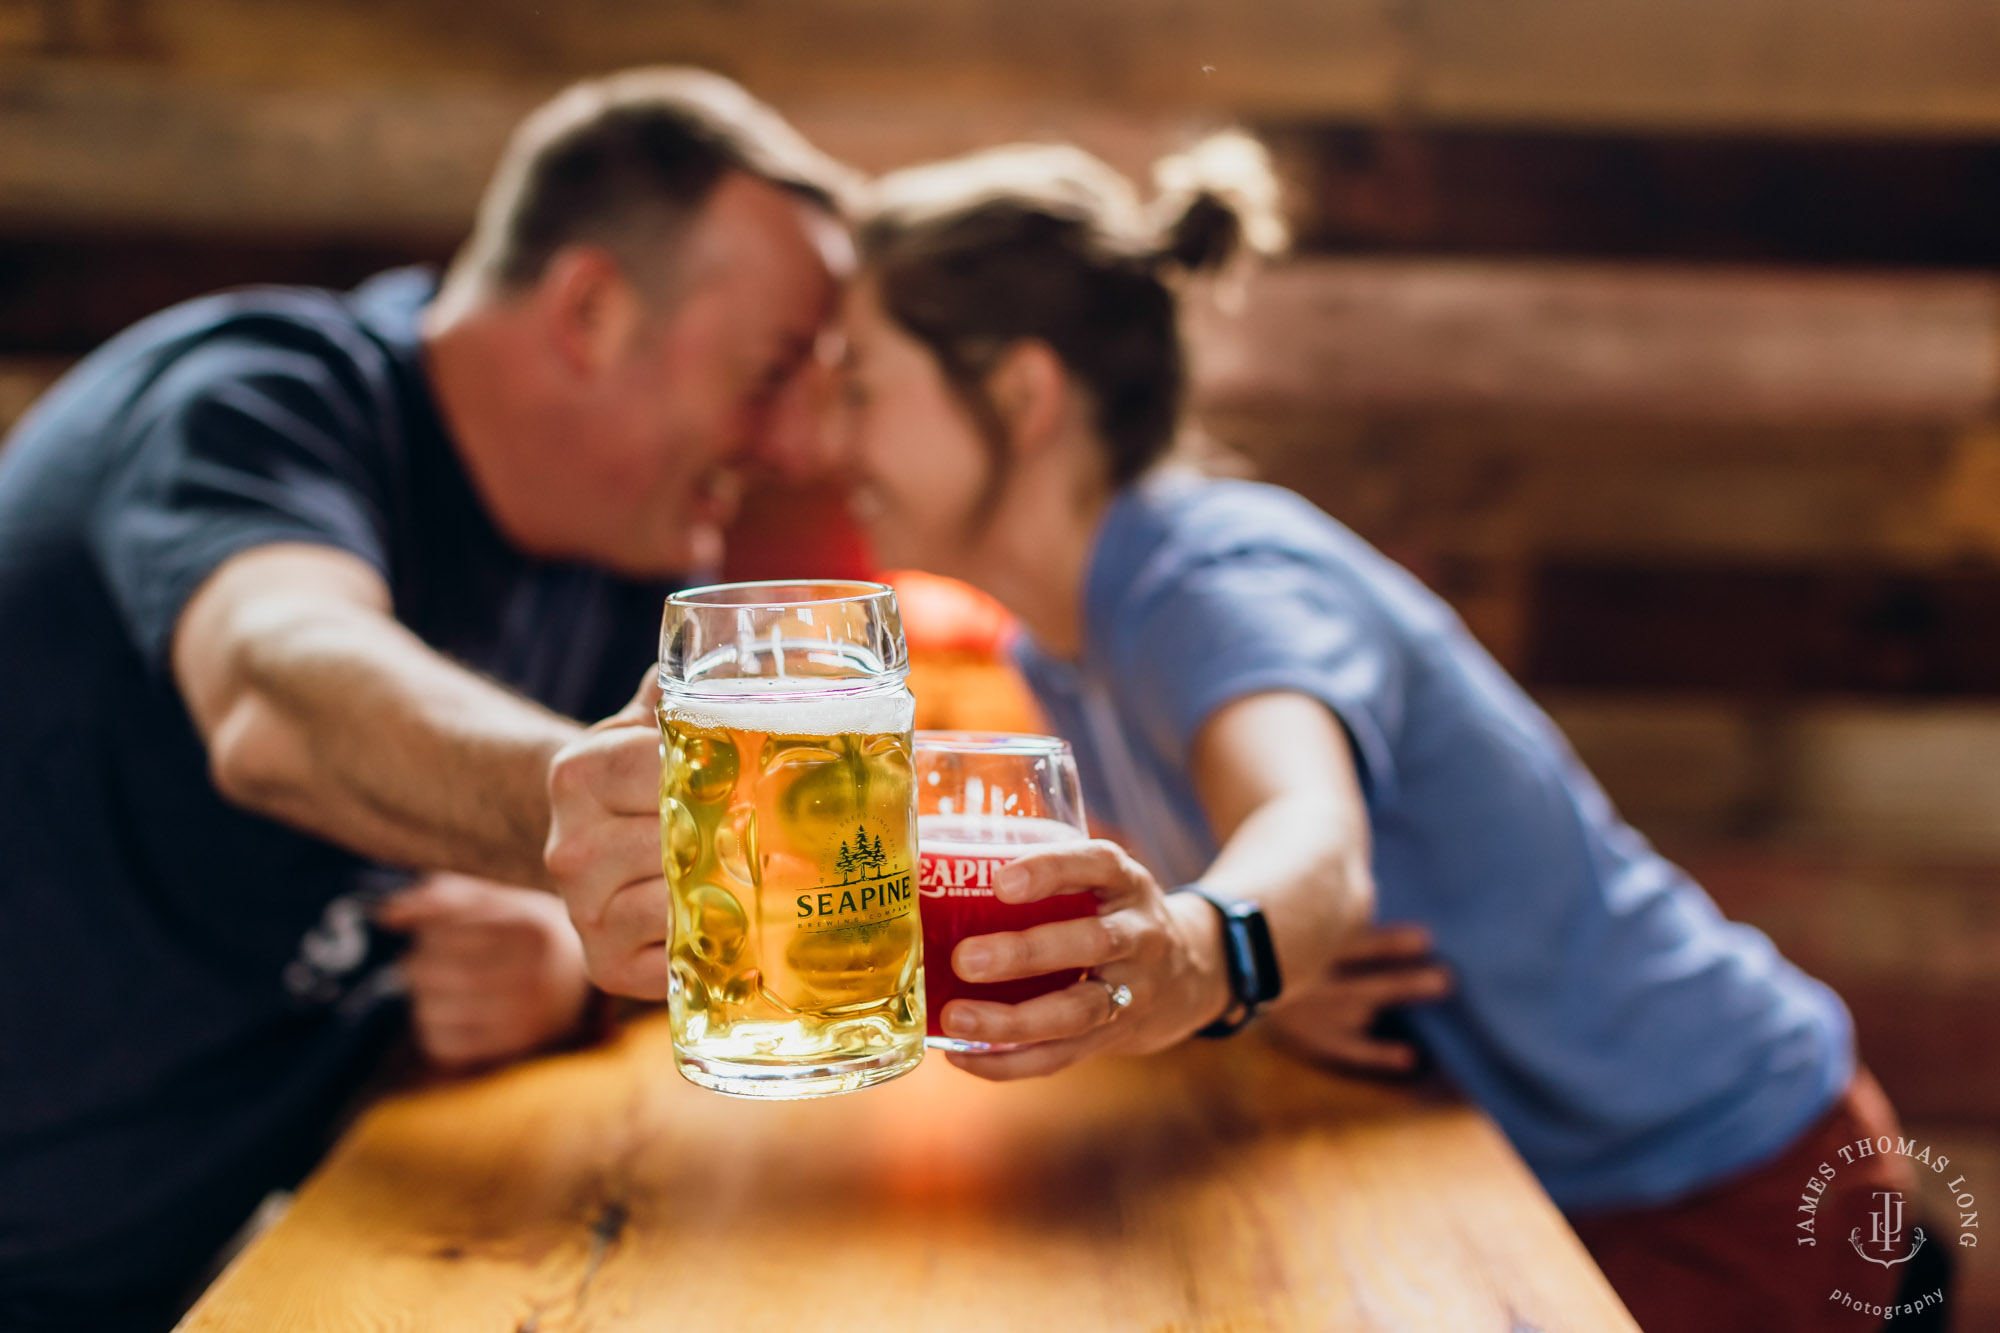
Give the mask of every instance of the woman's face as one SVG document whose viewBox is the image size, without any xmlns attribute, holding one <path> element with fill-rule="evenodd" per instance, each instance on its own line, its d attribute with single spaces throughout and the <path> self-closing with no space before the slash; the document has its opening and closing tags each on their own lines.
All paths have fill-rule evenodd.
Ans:
<svg viewBox="0 0 2000 1333">
<path fill-rule="evenodd" d="M 917 568 L 963 576 L 981 517 L 977 512 L 992 466 L 991 456 L 972 420 L 928 350 L 894 323 L 882 308 L 877 284 L 865 273 L 849 287 L 843 310 L 847 347 L 840 406 L 847 456 L 855 472 L 853 505 L 883 568 Z"/>
</svg>

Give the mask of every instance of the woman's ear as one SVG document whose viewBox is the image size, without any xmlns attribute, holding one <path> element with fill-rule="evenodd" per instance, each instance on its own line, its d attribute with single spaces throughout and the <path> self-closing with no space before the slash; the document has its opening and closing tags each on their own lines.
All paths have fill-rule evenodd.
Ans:
<svg viewBox="0 0 2000 1333">
<path fill-rule="evenodd" d="M 1037 339 L 1021 339 L 1008 348 L 988 376 L 988 397 L 1006 430 L 1010 448 L 1021 455 L 1038 453 L 1059 434 L 1069 412 L 1069 375 L 1059 356 L 1047 343 Z"/>
</svg>

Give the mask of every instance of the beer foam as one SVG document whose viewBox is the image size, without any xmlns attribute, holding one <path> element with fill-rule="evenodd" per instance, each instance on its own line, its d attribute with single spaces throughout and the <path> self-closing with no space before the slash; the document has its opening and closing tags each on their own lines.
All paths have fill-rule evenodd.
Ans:
<svg viewBox="0 0 2000 1333">
<path fill-rule="evenodd" d="M 880 734 L 910 731 L 914 720 L 914 700 L 905 689 L 813 687 L 795 677 L 742 677 L 704 682 L 695 689 L 665 692 L 661 706 L 668 716 L 687 725 L 708 729 L 728 728 L 782 735 Z"/>
<path fill-rule="evenodd" d="M 920 815 L 918 823 L 919 851 L 929 855 L 1007 859 L 1048 846 L 1086 841 L 1088 835 L 1061 821 L 1037 817 L 944 815 Z"/>
</svg>

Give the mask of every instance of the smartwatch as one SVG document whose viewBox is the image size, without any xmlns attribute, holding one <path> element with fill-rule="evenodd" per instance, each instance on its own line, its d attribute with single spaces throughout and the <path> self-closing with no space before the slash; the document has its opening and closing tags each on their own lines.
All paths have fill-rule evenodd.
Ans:
<svg viewBox="0 0 2000 1333">
<path fill-rule="evenodd" d="M 1175 891 L 1196 895 L 1214 907 L 1221 917 L 1223 950 L 1232 1000 L 1221 1017 L 1193 1034 L 1205 1038 L 1223 1038 L 1238 1032 L 1282 992 L 1282 980 L 1269 926 L 1260 905 L 1250 900 L 1228 900 L 1212 894 L 1197 884 L 1189 884 Z"/>
</svg>

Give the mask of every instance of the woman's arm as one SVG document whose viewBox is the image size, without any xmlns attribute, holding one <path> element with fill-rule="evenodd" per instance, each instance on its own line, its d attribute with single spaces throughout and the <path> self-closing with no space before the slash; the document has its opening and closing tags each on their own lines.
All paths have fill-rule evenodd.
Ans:
<svg viewBox="0 0 2000 1333">
<path fill-rule="evenodd" d="M 951 963 L 969 981 L 997 981 L 1074 968 L 1092 968 L 1094 978 L 1017 1006 L 958 999 L 942 1015 L 947 1035 L 995 1043 L 1037 1043 L 1026 1050 L 951 1056 L 953 1063 L 987 1078 L 1008 1079 L 1049 1073 L 1101 1051 L 1147 1052 L 1177 1043 L 1219 1015 L 1228 1003 L 1219 918 L 1212 907 L 1192 895 L 1167 895 L 1151 877 L 1107 843 L 1085 849 L 1043 853 L 1016 860 L 1013 875 L 996 876 L 995 891 L 1005 901 L 1023 901 L 1090 888 L 1101 898 L 1099 916 L 961 941 Z M 1326 705 L 1304 694 L 1281 692 L 1244 697 L 1216 711 L 1198 731 L 1191 749 L 1195 788 L 1223 850 L 1200 882 L 1215 896 L 1256 900 L 1270 924 L 1284 982 L 1284 1000 L 1311 991 L 1369 917 L 1373 906 L 1366 813 L 1345 734 Z M 1108 989 L 1128 985 L 1134 1002 L 1122 1012 L 1110 1007 Z"/>
<path fill-rule="evenodd" d="M 1199 883 L 1218 898 L 1255 900 L 1270 925 L 1285 988 L 1280 1004 L 1320 978 L 1352 935 L 1369 923 L 1374 898 L 1366 811 L 1345 731 L 1325 703 L 1298 692 L 1249 695 L 1219 708 L 1197 732 L 1190 753 L 1192 782 L 1221 850 Z"/>
</svg>

